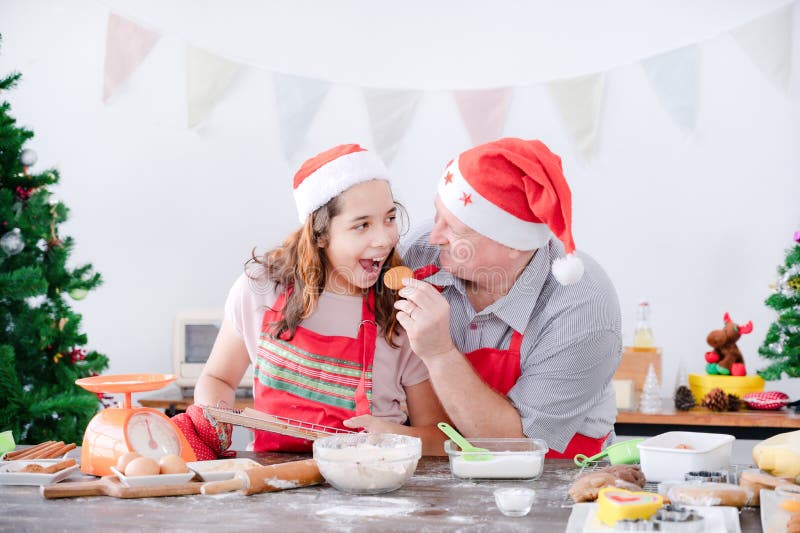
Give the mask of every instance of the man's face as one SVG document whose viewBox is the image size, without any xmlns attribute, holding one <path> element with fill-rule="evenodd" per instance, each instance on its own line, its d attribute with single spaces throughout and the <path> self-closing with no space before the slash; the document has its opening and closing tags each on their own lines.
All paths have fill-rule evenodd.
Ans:
<svg viewBox="0 0 800 533">
<path fill-rule="evenodd" d="M 513 284 L 513 280 L 508 278 L 508 267 L 513 264 L 512 259 L 519 256 L 519 252 L 497 242 L 476 232 L 464 224 L 448 210 L 437 195 L 435 202 L 436 213 L 432 230 L 429 239 L 430 244 L 438 247 L 440 264 L 443 269 L 466 281 L 475 283 L 490 290 L 504 289 Z"/>
</svg>

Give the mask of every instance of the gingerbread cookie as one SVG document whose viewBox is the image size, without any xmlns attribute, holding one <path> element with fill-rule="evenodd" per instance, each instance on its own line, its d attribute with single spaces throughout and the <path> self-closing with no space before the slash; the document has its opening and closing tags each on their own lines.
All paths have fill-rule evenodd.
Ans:
<svg viewBox="0 0 800 533">
<path fill-rule="evenodd" d="M 402 278 L 413 278 L 414 276 L 413 271 L 409 268 L 405 266 L 396 266 L 386 271 L 384 275 L 384 284 L 391 290 L 397 291 L 403 288 Z"/>
</svg>

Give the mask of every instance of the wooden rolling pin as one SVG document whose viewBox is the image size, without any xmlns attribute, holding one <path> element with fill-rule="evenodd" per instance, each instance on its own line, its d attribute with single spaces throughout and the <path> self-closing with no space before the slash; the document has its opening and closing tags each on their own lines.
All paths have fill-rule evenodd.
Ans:
<svg viewBox="0 0 800 533">
<path fill-rule="evenodd" d="M 240 490 L 246 495 L 304 487 L 321 483 L 325 480 L 320 473 L 316 463 L 313 459 L 309 459 L 272 465 L 256 467 L 237 472 L 233 479 L 204 483 L 201 488 L 201 494 L 210 495 Z"/>
</svg>

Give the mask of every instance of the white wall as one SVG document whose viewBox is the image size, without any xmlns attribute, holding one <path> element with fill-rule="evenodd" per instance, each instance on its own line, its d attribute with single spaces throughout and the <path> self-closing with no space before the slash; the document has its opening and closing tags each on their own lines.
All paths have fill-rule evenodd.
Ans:
<svg viewBox="0 0 800 533">
<path fill-rule="evenodd" d="M 247 68 L 199 131 L 186 129 L 184 39 L 165 22 L 162 39 L 129 81 L 106 106 L 100 100 L 108 6 L 89 0 L 67 2 L 0 0 L 0 74 L 15 69 L 24 73 L 20 88 L 1 97 L 10 100 L 14 115 L 37 134 L 30 146 L 40 154 L 36 170 L 57 165 L 63 178 L 57 193 L 72 211 L 61 232 L 76 237 L 75 263 L 90 261 L 106 280 L 101 288 L 73 307 L 83 315 L 90 346 L 110 356 L 112 373 L 171 371 L 171 331 L 174 314 L 183 309 L 222 307 L 228 289 L 253 247 L 273 247 L 297 223 L 288 183 L 297 163 L 284 160 L 276 121 L 270 71 Z M 539 138 L 561 155 L 574 195 L 574 235 L 578 247 L 602 262 L 616 285 L 622 306 L 624 340 L 631 342 L 636 304 L 643 297 L 652 301 L 654 333 L 665 355 L 665 393 L 670 394 L 677 362 L 682 358 L 690 372 L 702 372 L 707 331 L 719 327 L 725 310 L 738 322 L 754 321 L 755 330 L 739 342 L 751 373 L 765 364 L 756 352 L 775 314 L 763 305 L 794 230 L 800 229 L 800 132 L 797 74 L 788 96 L 769 84 L 728 35 L 703 41 L 697 131 L 687 139 L 664 112 L 633 56 L 609 73 L 597 153 L 591 162 L 582 161 L 542 84 L 518 89 L 504 135 Z M 447 159 L 471 145 L 451 98 L 444 90 L 427 91 L 391 169 L 401 184 L 396 192 L 408 208 L 413 223 L 432 215 L 433 184 Z M 372 143 L 358 85 L 335 85 L 314 122 L 301 157 L 342 142 Z M 602 37 L 619 49 L 636 50 L 639 38 L 609 32 Z M 585 51 L 551 46 L 540 55 L 557 65 L 560 54 L 571 60 Z M 185 20 L 219 17 L 221 13 L 199 10 L 185 15 Z M 779 383 L 767 386 L 800 394 L 800 383 Z M 229 27 L 208 41 L 223 43 L 236 32 Z M 309 60 L 315 47 L 335 45 L 306 39 Z M 794 70 L 799 71 L 800 54 L 794 41 Z M 481 16 L 491 21 L 508 13 L 487 12 Z M 411 30 L 403 47 L 417 47 Z M 800 16 L 793 21 L 797 36 Z"/>
</svg>

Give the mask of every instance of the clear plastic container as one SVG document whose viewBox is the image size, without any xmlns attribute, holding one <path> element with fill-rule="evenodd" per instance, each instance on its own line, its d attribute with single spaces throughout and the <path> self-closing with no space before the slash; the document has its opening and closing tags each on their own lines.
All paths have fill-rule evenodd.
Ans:
<svg viewBox="0 0 800 533">
<path fill-rule="evenodd" d="M 549 449 L 545 441 L 539 439 L 521 438 L 470 438 L 470 443 L 474 446 L 488 449 L 489 453 L 473 452 L 464 452 L 451 440 L 445 441 L 445 450 L 448 455 L 452 474 L 456 477 L 466 479 L 511 479 L 530 480 L 539 478 L 542 474 L 544 458 Z"/>
<path fill-rule="evenodd" d="M 404 435 L 359 433 L 336 435 L 317 440 L 313 443 L 313 455 L 322 475 L 330 485 L 341 491 L 353 494 L 379 494 L 393 491 L 401 488 L 413 474 L 421 455 L 421 442 L 419 438 Z"/>
</svg>

